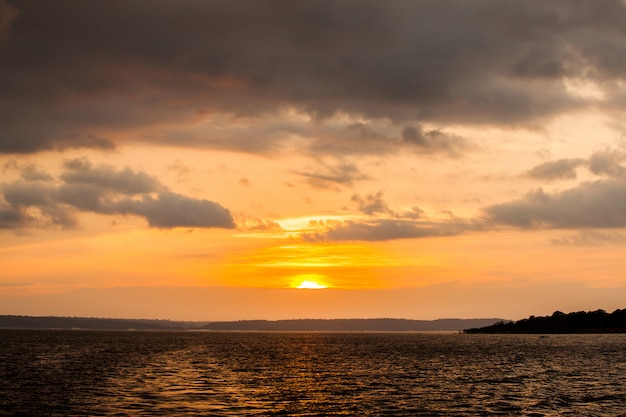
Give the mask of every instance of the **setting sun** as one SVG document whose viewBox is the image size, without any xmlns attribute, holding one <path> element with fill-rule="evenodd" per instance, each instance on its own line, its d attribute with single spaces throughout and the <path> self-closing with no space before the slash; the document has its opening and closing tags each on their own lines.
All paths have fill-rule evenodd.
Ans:
<svg viewBox="0 0 626 417">
<path fill-rule="evenodd" d="M 324 289 L 329 287 L 325 282 L 327 277 L 320 274 L 308 273 L 306 274 L 301 274 L 293 277 L 292 283 L 292 288 L 301 289 Z"/>
<path fill-rule="evenodd" d="M 302 289 L 324 289 L 328 287 L 324 285 L 316 282 L 308 280 L 304 280 L 295 288 Z"/>
</svg>

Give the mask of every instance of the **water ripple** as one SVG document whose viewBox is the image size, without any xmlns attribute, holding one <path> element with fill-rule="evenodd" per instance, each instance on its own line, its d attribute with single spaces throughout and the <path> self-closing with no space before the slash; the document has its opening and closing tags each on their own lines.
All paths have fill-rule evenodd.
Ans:
<svg viewBox="0 0 626 417">
<path fill-rule="evenodd" d="M 450 416 L 454 415 L 583 416 L 620 416 L 626 408 L 626 335 L 562 335 L 545 338 L 535 336 L 387 334 L 371 333 L 204 333 L 25 331 L 2 330 L 0 342 L 0 415 L 103 415 L 162 416 L 166 415 L 259 416 Z"/>
</svg>

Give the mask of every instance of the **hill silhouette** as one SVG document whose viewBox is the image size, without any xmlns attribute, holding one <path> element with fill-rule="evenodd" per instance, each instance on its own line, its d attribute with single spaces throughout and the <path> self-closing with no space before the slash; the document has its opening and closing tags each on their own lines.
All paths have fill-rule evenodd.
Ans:
<svg viewBox="0 0 626 417">
<path fill-rule="evenodd" d="M 44 329 L 78 329 L 101 330 L 183 330 L 192 328 L 196 328 L 206 323 L 181 322 L 165 320 L 121 319 L 105 318 L 63 317 L 48 316 L 38 317 L 10 315 L 2 315 L 0 318 L 0 328 Z"/>
<path fill-rule="evenodd" d="M 378 319 L 316 319 L 282 320 L 271 321 L 265 320 L 250 320 L 223 322 L 213 322 L 203 326 L 205 330 L 251 331 L 391 331 L 461 331 L 466 325 L 482 326 L 489 325 L 501 321 L 501 319 L 453 319 L 419 320 L 380 318 Z"/>
<path fill-rule="evenodd" d="M 542 316 L 538 317 L 532 316 L 528 318 L 513 322 L 506 322 L 502 321 L 485 327 L 477 328 L 472 328 L 464 330 L 465 333 L 503 334 L 511 334 L 515 333 L 524 334 L 560 334 L 583 333 L 626 333 L 626 309 L 618 309 L 610 314 L 603 310 L 599 310 L 588 312 L 582 311 L 566 314 L 559 311 L 554 312 L 551 316 Z"/>
<path fill-rule="evenodd" d="M 266 320 L 254 320 L 211 322 L 123 319 L 66 317 L 41 317 L 0 315 L 0 328 L 47 329 L 123 330 L 194 330 L 217 331 L 391 331 L 459 331 L 468 327 L 487 326 L 502 320 L 497 318 L 487 319 L 449 319 L 427 320 L 389 319 L 332 319 L 328 320 L 318 319 L 283 320 L 270 321 Z"/>
</svg>

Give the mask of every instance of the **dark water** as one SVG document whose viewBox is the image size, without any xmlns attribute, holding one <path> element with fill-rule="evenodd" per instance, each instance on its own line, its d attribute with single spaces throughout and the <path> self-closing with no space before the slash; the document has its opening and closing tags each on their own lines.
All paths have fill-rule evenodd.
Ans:
<svg viewBox="0 0 626 417">
<path fill-rule="evenodd" d="M 216 416 L 272 415 L 325 416 L 339 415 L 370 416 L 456 416 L 460 415 L 587 416 L 626 416 L 626 335 L 527 336 L 477 335 L 306 333 L 220 333 L 33 331 L 0 330 L 0 415 L 193 415 Z"/>
</svg>

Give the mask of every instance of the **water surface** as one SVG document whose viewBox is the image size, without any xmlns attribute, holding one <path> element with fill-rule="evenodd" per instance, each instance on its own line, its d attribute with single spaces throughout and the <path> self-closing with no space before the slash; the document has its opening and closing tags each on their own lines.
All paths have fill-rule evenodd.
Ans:
<svg viewBox="0 0 626 417">
<path fill-rule="evenodd" d="M 460 415 L 581 416 L 626 416 L 626 335 L 487 335 L 388 333 L 268 333 L 53 331 L 0 330 L 0 415 L 98 415 L 309 416 L 355 415 L 364 416 L 456 416 Z"/>
</svg>

